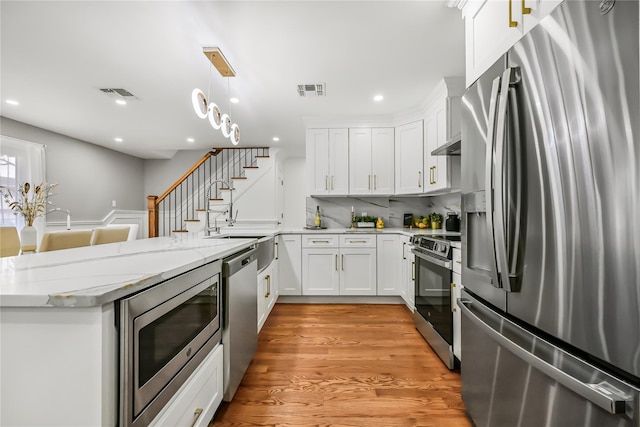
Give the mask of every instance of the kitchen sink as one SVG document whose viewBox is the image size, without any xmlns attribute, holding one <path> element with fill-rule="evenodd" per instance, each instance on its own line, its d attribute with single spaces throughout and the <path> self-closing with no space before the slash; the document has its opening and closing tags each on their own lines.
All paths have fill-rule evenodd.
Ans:
<svg viewBox="0 0 640 427">
<path fill-rule="evenodd" d="M 271 263 L 275 256 L 274 236 L 248 235 L 222 235 L 215 238 L 224 239 L 258 239 L 256 246 L 257 251 L 256 256 L 258 264 L 257 267 L 259 273 Z M 214 235 L 208 237 L 213 238 L 216 236 Z"/>
</svg>

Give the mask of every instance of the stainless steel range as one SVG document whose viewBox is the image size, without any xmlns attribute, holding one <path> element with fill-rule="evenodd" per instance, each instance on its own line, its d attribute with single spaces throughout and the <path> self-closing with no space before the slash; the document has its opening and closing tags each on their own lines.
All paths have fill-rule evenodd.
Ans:
<svg viewBox="0 0 640 427">
<path fill-rule="evenodd" d="M 413 314 L 415 326 L 449 369 L 453 369 L 455 365 L 455 360 L 453 352 L 453 318 L 451 302 L 452 266 L 452 250 L 451 241 L 460 238 L 453 236 L 434 236 L 416 235 L 411 238 L 412 251 L 416 256 L 415 303 L 416 310 Z"/>
</svg>

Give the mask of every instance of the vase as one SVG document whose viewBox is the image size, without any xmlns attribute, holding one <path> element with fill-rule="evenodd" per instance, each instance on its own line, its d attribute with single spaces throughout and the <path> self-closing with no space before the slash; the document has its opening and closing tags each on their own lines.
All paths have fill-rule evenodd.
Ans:
<svg viewBox="0 0 640 427">
<path fill-rule="evenodd" d="M 26 226 L 23 227 L 20 233 L 21 247 L 22 252 L 35 252 L 37 247 L 37 230 L 32 226 Z"/>
</svg>

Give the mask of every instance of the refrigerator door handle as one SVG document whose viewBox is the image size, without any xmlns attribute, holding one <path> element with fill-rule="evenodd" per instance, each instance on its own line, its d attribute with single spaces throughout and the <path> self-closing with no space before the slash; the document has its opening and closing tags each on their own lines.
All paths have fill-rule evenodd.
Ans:
<svg viewBox="0 0 640 427">
<path fill-rule="evenodd" d="M 586 383 L 572 376 L 535 355 L 509 339 L 481 319 L 482 314 L 477 314 L 472 311 L 473 301 L 466 299 L 458 299 L 457 304 L 463 314 L 479 328 L 497 342 L 500 347 L 504 348 L 550 378 L 611 414 L 621 414 L 625 413 L 626 404 L 632 400 L 618 390 L 611 387 L 605 382 L 596 384 Z M 505 319 L 501 322 L 508 322 L 511 327 L 522 329 Z"/>
<path fill-rule="evenodd" d="M 508 105 L 510 94 L 510 87 L 515 81 L 517 69 L 507 68 L 502 74 L 497 117 L 495 144 L 497 171 L 495 177 L 493 206 L 495 214 L 493 230 L 489 230 L 493 235 L 495 246 L 495 255 L 501 287 L 510 292 L 515 290 L 514 275 L 510 274 L 508 255 L 507 228 L 507 222 L 506 217 L 510 214 L 504 209 L 511 209 L 510 200 L 505 201 L 505 197 L 509 197 L 509 173 L 508 164 L 505 160 L 506 151 L 505 146 L 507 142 L 506 132 Z M 511 90 L 511 97 L 515 95 Z M 517 123 L 517 117 L 513 122 Z"/>
<path fill-rule="evenodd" d="M 488 249 L 491 256 L 491 277 L 492 285 L 497 288 L 501 287 L 498 275 L 499 270 L 496 255 L 496 244 L 493 230 L 494 228 L 494 196 L 493 183 L 494 179 L 495 143 L 496 117 L 496 106 L 498 99 L 501 78 L 497 77 L 492 84 L 487 132 L 487 141 L 485 161 L 485 180 L 486 202 L 486 216 L 488 243 Z"/>
</svg>

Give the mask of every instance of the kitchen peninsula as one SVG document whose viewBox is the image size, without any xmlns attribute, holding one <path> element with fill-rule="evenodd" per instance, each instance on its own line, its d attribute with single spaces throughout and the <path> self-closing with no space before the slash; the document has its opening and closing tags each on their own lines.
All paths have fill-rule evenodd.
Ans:
<svg viewBox="0 0 640 427">
<path fill-rule="evenodd" d="M 0 278 L 0 331 L 2 335 L 0 425 L 52 425 L 81 426 L 116 425 L 118 418 L 118 339 L 116 327 L 116 300 L 237 252 L 254 243 L 256 239 L 204 239 L 200 236 L 186 236 L 177 238 L 156 238 L 13 257 L 2 258 Z"/>
</svg>

